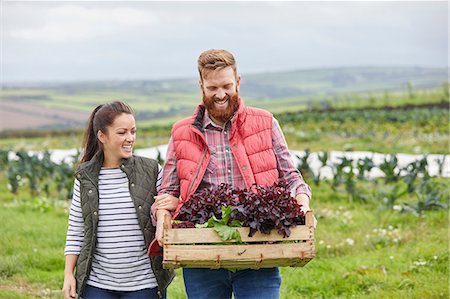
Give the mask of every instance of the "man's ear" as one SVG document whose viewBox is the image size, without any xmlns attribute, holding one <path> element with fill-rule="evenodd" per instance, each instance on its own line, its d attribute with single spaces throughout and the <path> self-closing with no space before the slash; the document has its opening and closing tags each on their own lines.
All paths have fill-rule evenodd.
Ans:
<svg viewBox="0 0 450 299">
<path fill-rule="evenodd" d="M 236 89 L 239 93 L 240 82 L 241 76 L 238 74 L 236 77 Z"/>
<path fill-rule="evenodd" d="M 202 79 L 199 79 L 199 85 L 201 90 L 203 91 L 203 83 Z"/>
</svg>

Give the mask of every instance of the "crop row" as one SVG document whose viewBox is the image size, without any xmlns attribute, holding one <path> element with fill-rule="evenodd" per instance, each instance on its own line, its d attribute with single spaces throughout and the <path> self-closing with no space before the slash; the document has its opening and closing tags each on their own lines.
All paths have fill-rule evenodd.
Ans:
<svg viewBox="0 0 450 299">
<path fill-rule="evenodd" d="M 380 131 L 378 128 L 383 129 L 383 126 L 390 125 L 388 126 L 406 127 L 421 132 L 432 132 L 445 134 L 449 132 L 447 127 L 449 115 L 449 110 L 438 107 L 432 108 L 395 109 L 389 110 L 354 110 L 332 111 L 322 112 L 316 111 L 296 113 L 289 113 L 276 115 L 280 122 L 294 126 L 298 124 L 299 128 L 309 124 L 314 124 L 314 129 L 325 130 L 331 130 L 356 129 L 361 129 L 360 123 L 363 123 L 366 130 Z"/>
<path fill-rule="evenodd" d="M 341 157 L 338 162 L 330 162 L 328 151 L 319 153 L 318 158 L 321 165 L 317 171 L 313 171 L 310 166 L 310 153 L 308 149 L 303 156 L 296 156 L 299 162 L 298 169 L 302 174 L 307 182 L 312 182 L 318 187 L 322 181 L 329 183 L 332 189 L 337 192 L 343 190 L 347 195 L 350 201 L 357 200 L 364 202 L 374 198 L 380 201 L 382 205 L 388 208 L 397 208 L 403 211 L 413 212 L 419 215 L 428 210 L 448 208 L 450 199 L 449 194 L 448 179 L 442 178 L 446 161 L 446 155 L 436 159 L 438 170 L 435 177 L 430 176 L 428 168 L 428 160 L 426 154 L 422 158 L 411 162 L 401 167 L 396 154 L 386 156 L 381 163 L 376 164 L 372 158 L 367 157 L 356 159 Z M 332 173 L 331 179 L 320 176 L 323 168 L 329 168 Z M 382 173 L 382 178 L 375 178 L 370 175 L 375 169 Z M 402 206 L 397 204 L 399 199 L 406 199 Z M 411 198 L 416 201 L 411 202 Z"/>
<path fill-rule="evenodd" d="M 372 158 L 367 157 L 356 159 L 342 157 L 336 162 L 330 161 L 328 152 L 323 152 L 318 154 L 320 165 L 319 169 L 314 171 L 310 166 L 310 153 L 308 149 L 303 156 L 297 156 L 298 162 L 298 168 L 307 182 L 315 184 L 319 188 L 321 182 L 327 182 L 338 194 L 341 190 L 347 195 L 350 201 L 357 200 L 364 202 L 372 198 L 379 200 L 387 207 L 393 207 L 401 197 L 410 200 L 413 196 L 417 202 L 403 205 L 402 209 L 412 211 L 419 214 L 428 209 L 447 208 L 449 200 L 449 188 L 445 183 L 448 179 L 442 178 L 446 161 L 446 156 L 436 160 L 438 167 L 436 178 L 429 175 L 427 155 L 404 166 L 400 166 L 396 155 L 386 156 L 381 163 L 376 164 Z M 67 161 L 56 163 L 50 159 L 50 153 L 46 152 L 34 154 L 22 151 L 12 154 L 6 151 L 0 151 L 0 170 L 6 174 L 9 190 L 16 195 L 20 188 L 26 188 L 34 196 L 44 193 L 48 197 L 54 195 L 61 199 L 67 199 L 71 197 L 73 185 L 73 175 L 75 163 L 78 159 L 78 154 Z M 375 170 L 382 173 L 382 178 L 374 178 L 369 174 Z M 332 173 L 331 177 L 321 176 L 322 170 L 327 168 Z M 158 163 L 165 163 L 158 153 Z"/>
<path fill-rule="evenodd" d="M 58 198 L 65 199 L 72 197 L 73 184 L 74 162 L 78 160 L 78 155 L 72 157 L 72 162 L 68 162 L 56 163 L 51 160 L 50 152 L 46 151 L 39 154 L 35 154 L 24 151 L 15 152 L 12 156 L 10 152 L 1 150 L 0 153 L 0 171 L 5 172 L 8 180 L 8 188 L 13 194 L 17 194 L 20 188 L 25 188 L 26 184 L 31 196 L 35 196 L 44 193 L 48 196 L 55 193 Z"/>
</svg>

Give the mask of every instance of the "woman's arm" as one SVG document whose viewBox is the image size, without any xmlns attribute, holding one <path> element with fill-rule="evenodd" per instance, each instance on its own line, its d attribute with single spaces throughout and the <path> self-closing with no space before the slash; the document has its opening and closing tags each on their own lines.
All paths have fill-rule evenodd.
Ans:
<svg viewBox="0 0 450 299">
<path fill-rule="evenodd" d="M 63 290 L 64 298 L 67 299 L 71 299 L 75 298 L 76 294 L 76 280 L 74 276 L 74 272 L 76 264 L 78 259 L 78 255 L 71 254 L 67 254 L 65 258 L 65 259 L 64 282 L 62 292 Z"/>
<path fill-rule="evenodd" d="M 76 294 L 76 281 L 74 276 L 74 272 L 79 255 L 81 251 L 81 248 L 84 242 L 84 224 L 81 207 L 80 196 L 80 182 L 75 178 L 72 200 L 69 215 L 68 227 L 66 236 L 65 257 L 65 263 L 63 291 L 65 299 L 75 298 Z"/>
</svg>

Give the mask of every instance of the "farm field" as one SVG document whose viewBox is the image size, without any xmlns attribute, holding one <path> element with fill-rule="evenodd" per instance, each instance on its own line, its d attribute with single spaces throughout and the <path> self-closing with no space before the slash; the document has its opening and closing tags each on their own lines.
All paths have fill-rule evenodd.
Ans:
<svg viewBox="0 0 450 299">
<path fill-rule="evenodd" d="M 450 178 L 442 176 L 449 160 L 449 101 L 448 84 L 437 83 L 443 73 L 424 70 L 416 71 L 414 84 L 401 87 L 397 78 L 405 78 L 408 71 L 391 70 L 391 85 L 372 80 L 376 70 L 367 69 L 363 72 L 349 69 L 343 78 L 333 71 L 316 72 L 313 79 L 307 80 L 301 72 L 271 77 L 254 76 L 248 83 L 246 104 L 266 108 L 273 112 L 282 127 L 291 150 L 299 151 L 299 169 L 313 191 L 312 209 L 319 222 L 316 231 L 317 256 L 303 268 L 282 268 L 281 298 L 449 298 L 449 228 Z M 173 80 L 165 85 L 160 82 L 113 83 L 100 91 L 95 84 L 82 84 L 78 86 L 14 89 L 2 90 L 2 106 L 14 102 L 29 114 L 33 112 L 27 105 L 39 105 L 43 111 L 53 123 L 43 123 L 41 128 L 0 131 L 0 218 L 2 222 L 0 240 L 0 299 L 62 298 L 60 291 L 63 281 L 65 237 L 72 184 L 73 165 L 53 162 L 45 155 L 39 157 L 28 152 L 58 149 L 77 149 L 81 146 L 82 132 L 80 128 L 94 105 L 109 97 L 127 99 L 138 113 L 138 135 L 136 150 L 167 144 L 172 123 L 191 112 L 198 103 L 198 90 L 191 87 L 197 83 L 187 80 Z M 387 154 L 384 159 L 354 158 L 331 159 L 328 154 L 335 151 L 348 152 L 360 151 Z M 181 271 L 177 269 L 177 276 L 168 289 L 168 298 L 186 299 Z M 418 160 L 401 165 L 397 160 L 400 153 L 418 155 Z M 430 154 L 436 154 L 448 160 L 436 159 L 433 174 L 428 173 L 430 165 L 426 158 Z M 264 82 L 276 87 L 271 96 L 263 96 L 259 89 Z M 313 158 L 319 169 L 326 169 L 330 176 L 323 176 L 309 166 Z M 309 85 L 296 85 L 292 78 L 303 78 Z M 55 113 L 65 120 L 73 119 L 63 125 L 54 118 Z M 373 169 L 384 175 L 380 177 L 369 176 Z M 7 151 L 15 152 L 18 158 L 11 160 Z M 289 94 L 297 87 L 296 95 Z M 361 90 L 354 86 L 359 81 Z M 338 88 L 329 82 L 339 83 Z"/>
<path fill-rule="evenodd" d="M 449 136 L 448 131 L 448 121 L 449 117 L 448 102 L 443 102 L 439 104 L 423 106 L 400 106 L 395 108 L 355 109 L 328 111 L 324 112 L 320 111 L 314 112 L 280 114 L 278 118 L 282 125 L 289 144 L 292 148 L 308 148 L 314 151 L 328 150 L 328 148 L 344 151 L 369 151 L 387 153 L 397 152 L 418 154 L 435 153 L 448 153 Z"/>
<path fill-rule="evenodd" d="M 448 126 L 449 113 L 447 101 L 416 105 L 409 104 L 395 107 L 357 108 L 329 110 L 305 111 L 275 114 L 281 125 L 290 148 L 296 150 L 325 151 L 329 150 L 348 151 L 369 151 L 383 153 L 427 154 L 447 154 L 449 141 Z M 69 149 L 81 147 L 82 133 L 81 129 L 61 130 L 54 130 L 44 131 L 24 131 L 4 132 L 0 142 L 1 149 L 20 150 Z M 171 125 L 151 122 L 138 121 L 138 135 L 135 148 L 146 148 L 168 143 L 170 136 Z M 173 117 L 173 122 L 180 119 Z M 422 101 L 429 100 L 425 96 Z"/>
<path fill-rule="evenodd" d="M 331 167 L 332 178 L 319 177 L 309 169 L 307 155 L 301 157 L 299 168 L 314 191 L 313 207 L 319 222 L 316 232 L 317 257 L 303 268 L 282 268 L 282 298 L 449 298 L 448 281 L 449 273 L 448 228 L 449 178 L 428 177 L 426 164 L 420 159 L 399 169 L 394 157 L 375 163 L 371 160 L 362 159 L 357 161 L 356 166 L 349 168 L 349 159 L 331 163 L 325 156 L 317 156 L 323 167 Z M 46 171 L 31 167 L 37 160 L 31 157 L 16 162 L 8 161 L 2 153 L 0 172 L 0 216 L 3 220 L 0 250 L 5 253 L 0 259 L 0 298 L 62 298 L 59 290 L 62 284 L 63 252 L 69 205 L 67 190 L 72 186 L 72 171 L 70 167 L 63 167 L 43 161 Z M 178 269 L 177 276 L 168 291 L 168 298 L 186 298 L 181 273 Z M 385 173 L 385 177 L 373 178 L 366 176 L 373 167 L 377 167 Z M 40 180 L 33 179 L 35 173 L 41 173 Z M 405 125 L 412 125 L 412 121 L 405 121 Z M 16 191 L 10 192 L 13 185 Z"/>
</svg>

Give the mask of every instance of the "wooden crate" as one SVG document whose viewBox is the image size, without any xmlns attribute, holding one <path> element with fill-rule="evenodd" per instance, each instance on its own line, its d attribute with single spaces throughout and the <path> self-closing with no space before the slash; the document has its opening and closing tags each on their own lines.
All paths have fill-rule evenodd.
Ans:
<svg viewBox="0 0 450 299">
<path fill-rule="evenodd" d="M 306 224 L 291 228 L 291 234 L 289 238 L 284 238 L 274 230 L 269 235 L 258 232 L 252 237 L 248 237 L 249 227 L 238 228 L 242 241 L 248 244 L 238 244 L 234 241 L 223 241 L 213 228 L 182 228 L 174 229 L 170 228 L 170 218 L 166 220 L 164 232 L 163 263 L 165 269 L 182 267 L 189 268 L 203 268 L 252 269 L 267 268 L 281 266 L 301 267 L 308 263 L 315 255 L 313 216 L 312 211 L 305 214 Z"/>
</svg>

